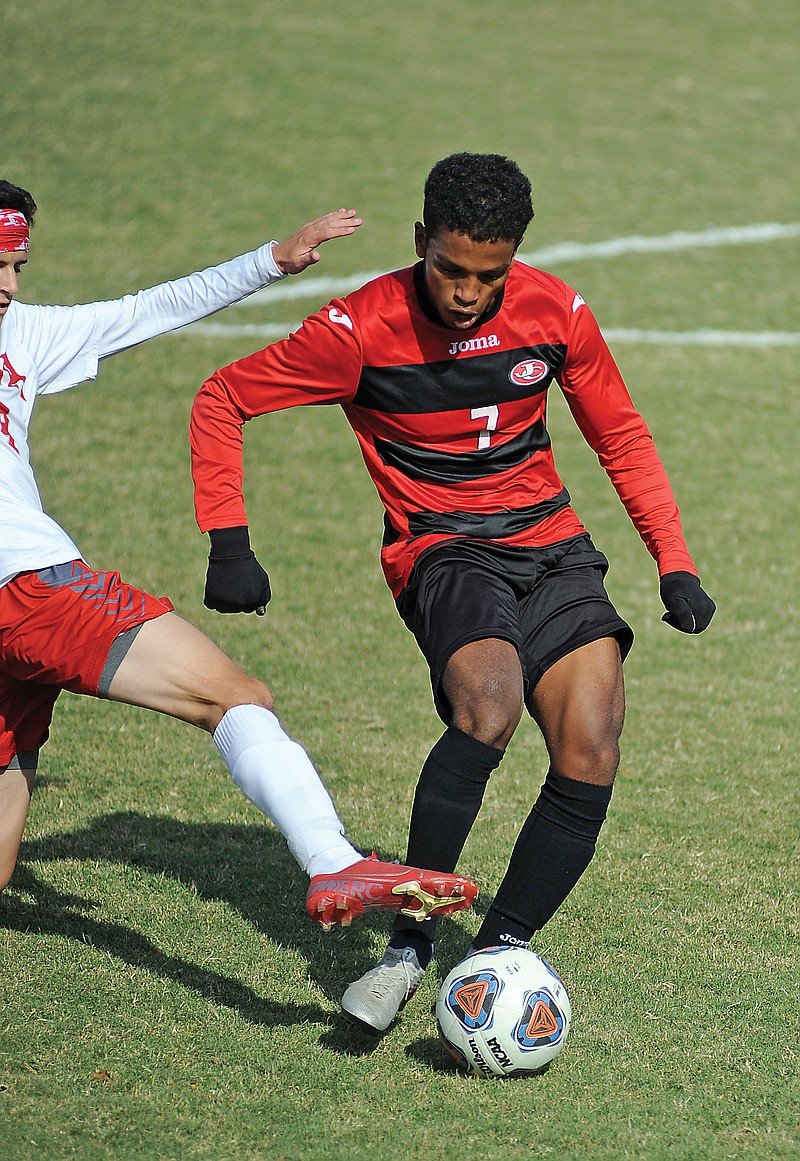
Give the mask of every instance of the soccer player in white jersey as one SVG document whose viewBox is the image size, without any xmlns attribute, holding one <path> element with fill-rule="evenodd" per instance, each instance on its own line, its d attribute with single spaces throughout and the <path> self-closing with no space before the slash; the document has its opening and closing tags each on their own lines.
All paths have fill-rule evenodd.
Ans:
<svg viewBox="0 0 800 1161">
<path fill-rule="evenodd" d="M 118 573 L 92 570 L 66 532 L 44 512 L 29 458 L 28 429 L 37 395 L 57 393 L 97 376 L 100 361 L 145 340 L 202 318 L 289 274 L 297 274 L 320 259 L 317 247 L 326 241 L 353 233 L 361 221 L 353 210 L 339 209 L 311 222 L 287 238 L 198 273 L 115 300 L 67 307 L 31 305 L 15 302 L 37 205 L 27 190 L 0 179 L 0 892 L 11 880 L 29 810 L 41 745 L 46 741 L 56 699 L 62 689 L 153 709 L 209 731 L 235 783 L 284 835 L 293 856 L 311 878 L 306 903 L 309 916 L 327 929 L 334 923 L 347 924 L 366 909 L 385 908 L 423 919 L 464 909 L 474 900 L 478 889 L 466 878 L 365 858 L 347 840 L 333 804 L 305 750 L 286 735 L 273 711 L 273 698 L 265 683 L 243 672 L 201 632 L 176 615 L 170 602 L 123 583 Z M 248 566 L 250 549 L 238 563 Z"/>
</svg>

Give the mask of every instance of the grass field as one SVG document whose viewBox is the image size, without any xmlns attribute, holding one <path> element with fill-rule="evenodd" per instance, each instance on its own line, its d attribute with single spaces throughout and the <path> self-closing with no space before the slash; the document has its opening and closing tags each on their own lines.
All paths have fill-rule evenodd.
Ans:
<svg viewBox="0 0 800 1161">
<path fill-rule="evenodd" d="M 653 431 L 678 493 L 688 541 L 720 612 L 706 635 L 690 639 L 663 627 L 654 567 L 558 397 L 549 417 L 558 464 L 582 517 L 612 562 L 608 588 L 638 637 L 626 670 L 629 709 L 613 809 L 594 865 L 536 943 L 567 980 L 576 1017 L 566 1051 L 541 1080 L 493 1085 L 455 1075 L 437 1043 L 430 1008 L 439 981 L 468 945 L 546 767 L 533 723 L 522 724 L 466 847 L 463 865 L 483 886 L 476 912 L 450 922 L 419 996 L 390 1035 L 373 1042 L 340 1021 L 340 992 L 382 950 L 387 924 L 375 919 L 325 937 L 302 916 L 305 882 L 281 840 L 231 784 L 209 740 L 174 721 L 69 696 L 60 698 L 17 874 L 0 901 L 0 1153 L 8 1161 L 186 1158 L 289 1161 L 480 1158 L 800 1159 L 800 1061 L 797 700 L 798 237 L 566 260 L 549 266 L 590 301 Z M 327 248 L 318 274 L 337 279 L 408 263 L 424 177 L 434 160 L 457 149 L 499 150 L 516 158 L 533 180 L 537 216 L 523 250 L 766 223 L 797 224 L 800 11 L 794 1 L 580 0 L 570 6 L 512 1 L 328 5 L 176 0 L 123 5 L 3 0 L 1 174 L 33 190 L 41 209 L 22 298 L 66 303 L 116 295 L 239 253 L 335 205 L 356 205 L 366 221 L 357 237 Z M 419 764 L 439 734 L 423 662 L 396 615 L 376 563 L 382 514 L 342 417 L 332 409 L 297 410 L 257 422 L 247 434 L 248 507 L 256 550 L 272 575 L 274 599 L 265 619 L 215 617 L 200 606 L 206 547 L 193 522 L 186 428 L 192 395 L 207 374 L 258 343 L 234 332 L 187 330 L 109 361 L 96 384 L 39 403 L 31 434 L 44 501 L 92 561 L 173 600 L 177 608 L 272 686 L 284 724 L 313 754 L 356 844 L 400 857 Z M 262 300 L 218 319 L 227 325 L 287 326 L 324 301 L 312 291 L 306 301 Z M 720 345 L 696 337 L 707 329 L 730 334 Z"/>
</svg>

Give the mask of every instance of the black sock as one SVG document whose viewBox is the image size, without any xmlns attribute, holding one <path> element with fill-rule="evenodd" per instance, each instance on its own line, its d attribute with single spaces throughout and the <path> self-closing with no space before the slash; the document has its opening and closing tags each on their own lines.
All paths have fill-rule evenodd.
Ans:
<svg viewBox="0 0 800 1161">
<path fill-rule="evenodd" d="M 504 879 L 473 943 L 478 948 L 501 944 L 526 947 L 534 933 L 542 928 L 564 902 L 591 860 L 599 833 L 605 819 L 613 788 L 567 778 L 550 769 L 538 799 L 525 822 L 515 845 Z"/>
<path fill-rule="evenodd" d="M 423 970 L 427 968 L 432 958 L 434 947 L 432 936 L 409 929 L 400 929 L 393 931 L 388 946 L 398 951 L 410 947 L 415 951 L 420 966 Z"/>
<path fill-rule="evenodd" d="M 503 757 L 504 751 L 485 744 L 451 726 L 445 732 L 433 748 L 423 766 L 416 789 L 410 824 L 407 862 L 411 865 L 448 872 L 454 871 L 470 831 L 479 811 L 488 779 Z M 405 932 L 412 931 L 432 944 L 437 920 L 433 918 L 419 923 L 409 917 L 397 916 L 391 946 L 399 947 L 408 945 L 396 941 Z"/>
</svg>

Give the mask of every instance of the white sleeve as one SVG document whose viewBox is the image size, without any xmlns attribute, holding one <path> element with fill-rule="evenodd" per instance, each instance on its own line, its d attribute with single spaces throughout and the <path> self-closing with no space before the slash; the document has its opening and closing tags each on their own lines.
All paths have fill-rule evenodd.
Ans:
<svg viewBox="0 0 800 1161">
<path fill-rule="evenodd" d="M 35 316 L 37 334 L 27 336 L 38 351 L 38 394 L 55 393 L 97 376 L 100 361 L 151 338 L 174 330 L 212 314 L 285 277 L 272 256 L 272 242 L 259 249 L 203 271 L 113 300 L 69 307 L 26 308 Z"/>
</svg>

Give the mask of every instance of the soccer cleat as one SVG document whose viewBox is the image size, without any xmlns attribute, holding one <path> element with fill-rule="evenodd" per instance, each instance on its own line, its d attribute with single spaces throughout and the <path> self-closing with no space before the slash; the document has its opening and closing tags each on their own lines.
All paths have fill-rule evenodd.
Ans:
<svg viewBox="0 0 800 1161">
<path fill-rule="evenodd" d="M 371 1034 L 384 1032 L 415 993 L 424 975 L 424 969 L 420 967 L 417 956 L 413 948 L 396 949 L 389 946 L 379 963 L 347 988 L 341 1000 L 342 1011 L 352 1021 Z"/>
<path fill-rule="evenodd" d="M 354 918 L 369 910 L 388 910 L 397 911 L 420 922 L 431 916 L 444 916 L 469 908 L 478 894 L 478 887 L 466 877 L 379 861 L 374 854 L 330 875 L 317 875 L 312 878 L 308 889 L 306 905 L 310 917 L 327 931 L 336 923 L 347 927 Z"/>
</svg>

